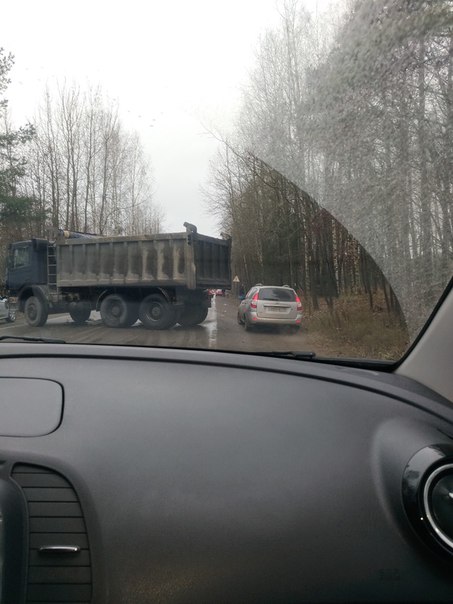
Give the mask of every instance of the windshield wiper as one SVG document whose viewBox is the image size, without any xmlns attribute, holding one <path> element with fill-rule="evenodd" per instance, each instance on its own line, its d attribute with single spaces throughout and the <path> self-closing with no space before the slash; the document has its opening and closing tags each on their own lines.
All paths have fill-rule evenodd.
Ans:
<svg viewBox="0 0 453 604">
<path fill-rule="evenodd" d="M 296 360 L 312 360 L 316 357 L 316 353 L 311 351 L 273 351 L 269 352 L 256 352 L 259 354 L 266 356 L 295 359 Z"/>
<path fill-rule="evenodd" d="M 56 338 L 38 337 L 29 336 L 13 335 L 0 335 L 0 341 L 5 340 L 18 340 L 30 342 L 54 343 L 59 344 L 66 344 L 65 340 Z"/>
</svg>

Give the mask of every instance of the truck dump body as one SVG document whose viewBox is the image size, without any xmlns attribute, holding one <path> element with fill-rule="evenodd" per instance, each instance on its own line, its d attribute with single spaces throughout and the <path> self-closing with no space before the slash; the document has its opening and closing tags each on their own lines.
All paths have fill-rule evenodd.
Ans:
<svg viewBox="0 0 453 604">
<path fill-rule="evenodd" d="M 95 287 L 122 286 L 132 287 L 167 286 L 182 286 L 190 289 L 215 287 L 230 288 L 230 241 L 206 236 L 195 233 L 185 233 L 161 234 L 146 236 L 66 239 L 57 242 L 57 286 L 61 288 L 91 286 Z"/>
</svg>

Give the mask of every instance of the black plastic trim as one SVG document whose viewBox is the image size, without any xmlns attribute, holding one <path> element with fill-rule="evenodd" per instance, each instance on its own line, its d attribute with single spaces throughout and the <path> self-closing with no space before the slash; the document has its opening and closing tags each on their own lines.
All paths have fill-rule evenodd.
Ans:
<svg viewBox="0 0 453 604">
<path fill-rule="evenodd" d="M 403 363 L 404 363 L 426 332 L 431 324 L 435 316 L 444 302 L 447 297 L 453 289 L 453 277 L 452 277 L 443 292 L 428 318 L 423 326 L 415 338 L 402 357 L 392 365 L 392 370 L 396 369 Z"/>
</svg>

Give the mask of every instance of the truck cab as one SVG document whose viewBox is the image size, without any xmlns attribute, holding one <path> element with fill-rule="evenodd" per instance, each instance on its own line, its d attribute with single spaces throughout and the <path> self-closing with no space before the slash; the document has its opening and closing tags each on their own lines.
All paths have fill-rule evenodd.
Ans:
<svg viewBox="0 0 453 604">
<path fill-rule="evenodd" d="M 47 266 L 48 248 L 49 244 L 47 240 L 34 238 L 34 239 L 12 243 L 9 247 L 8 260 L 6 278 L 6 286 L 11 296 L 17 296 L 22 288 L 29 285 L 47 284 Z"/>
</svg>

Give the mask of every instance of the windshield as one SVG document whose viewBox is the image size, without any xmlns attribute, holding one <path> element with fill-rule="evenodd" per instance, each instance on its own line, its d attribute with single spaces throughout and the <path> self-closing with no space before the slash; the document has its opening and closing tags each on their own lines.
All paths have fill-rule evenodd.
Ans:
<svg viewBox="0 0 453 604">
<path fill-rule="evenodd" d="M 177 347 L 250 352 L 307 351 L 321 357 L 399 360 L 428 319 L 453 274 L 453 0 L 231 0 L 225 3 L 203 0 L 160 3 L 85 1 L 76 5 L 49 0 L 28 1 L 2 6 L 0 37 L 0 291 L 9 299 L 0 321 L 0 336 L 34 337 L 76 343 Z"/>
</svg>

